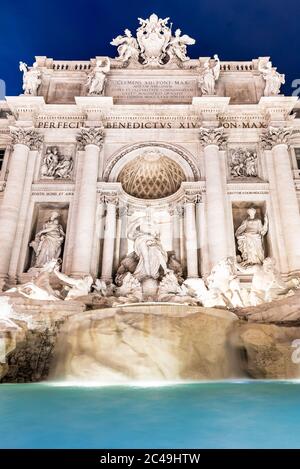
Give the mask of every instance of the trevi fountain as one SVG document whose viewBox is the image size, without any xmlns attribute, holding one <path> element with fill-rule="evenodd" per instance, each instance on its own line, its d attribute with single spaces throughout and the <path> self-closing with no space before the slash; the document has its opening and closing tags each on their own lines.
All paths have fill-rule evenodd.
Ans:
<svg viewBox="0 0 300 469">
<path fill-rule="evenodd" d="M 1 102 L 0 143 L 3 159 L 0 175 L 0 377 L 2 383 L 27 383 L 40 382 L 116 384 L 185 382 L 232 379 L 300 379 L 300 273 L 300 107 L 295 96 L 283 96 L 279 91 L 284 79 L 267 56 L 245 61 L 224 61 L 216 54 L 212 57 L 188 58 L 195 40 L 178 29 L 171 31 L 169 20 L 153 14 L 147 19 L 140 19 L 135 34 L 127 29 L 110 42 L 116 49 L 116 58 L 99 56 L 85 61 L 56 60 L 38 55 L 32 67 L 20 61 L 24 93 Z"/>
</svg>

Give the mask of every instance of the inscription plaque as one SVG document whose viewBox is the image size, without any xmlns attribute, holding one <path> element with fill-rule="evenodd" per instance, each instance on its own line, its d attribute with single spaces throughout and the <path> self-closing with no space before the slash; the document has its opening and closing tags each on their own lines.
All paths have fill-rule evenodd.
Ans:
<svg viewBox="0 0 300 469">
<path fill-rule="evenodd" d="M 169 77 L 165 78 L 159 77 L 154 77 L 150 78 L 128 78 L 124 79 L 118 78 L 109 78 L 106 88 L 106 95 L 114 97 L 114 103 L 140 104 L 149 102 L 162 104 L 175 103 L 188 104 L 192 102 L 192 98 L 198 95 L 197 82 L 196 77 L 186 78 L 176 78 Z"/>
</svg>

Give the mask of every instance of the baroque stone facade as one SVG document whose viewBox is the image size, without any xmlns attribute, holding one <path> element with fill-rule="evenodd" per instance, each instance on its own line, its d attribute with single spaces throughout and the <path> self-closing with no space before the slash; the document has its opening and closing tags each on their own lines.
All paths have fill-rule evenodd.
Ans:
<svg viewBox="0 0 300 469">
<path fill-rule="evenodd" d="M 214 285 L 219 272 L 231 269 L 229 261 L 223 265 L 224 259 L 234 259 L 238 278 L 249 286 L 253 276 L 269 256 L 275 260 L 278 273 L 285 278 L 300 273 L 300 217 L 299 213 L 300 177 L 295 149 L 300 146 L 300 120 L 292 114 L 298 109 L 297 98 L 278 94 L 284 79 L 266 57 L 238 62 L 222 61 L 219 57 L 190 59 L 186 50 L 196 41 L 177 29 L 173 35 L 167 20 L 152 15 L 148 20 L 141 19 L 136 35 L 127 30 L 111 42 L 117 47 L 117 58 L 98 57 L 85 61 L 59 61 L 39 56 L 31 68 L 21 62 L 24 94 L 1 101 L 0 147 L 6 150 L 0 177 L 0 278 L 3 289 L 26 282 L 44 266 L 42 260 L 57 260 L 64 279 L 86 279 L 85 286 L 98 279 L 100 291 L 110 285 L 136 295 L 146 298 L 188 296 L 182 285 L 183 280 L 194 281 L 202 278 Z M 172 296 L 169 285 L 177 285 Z"/>
</svg>

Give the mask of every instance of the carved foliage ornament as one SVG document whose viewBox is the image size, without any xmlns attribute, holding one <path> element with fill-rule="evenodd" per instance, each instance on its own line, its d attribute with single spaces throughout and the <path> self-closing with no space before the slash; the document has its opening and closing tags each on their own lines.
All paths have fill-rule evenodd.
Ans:
<svg viewBox="0 0 300 469">
<path fill-rule="evenodd" d="M 271 149 L 275 146 L 280 144 L 284 144 L 288 145 L 293 129 L 290 127 L 269 127 L 268 129 L 264 131 L 261 135 L 261 144 L 264 149 Z"/>
<path fill-rule="evenodd" d="M 22 144 L 28 146 L 30 150 L 39 150 L 43 142 L 43 136 L 36 131 L 33 127 L 28 128 L 18 127 L 10 127 L 10 132 L 12 139 L 13 145 L 18 144 Z"/>
<path fill-rule="evenodd" d="M 100 149 L 103 145 L 104 135 L 104 128 L 102 127 L 90 127 L 88 128 L 81 128 L 80 131 L 79 135 L 77 135 L 77 141 L 79 145 L 79 150 L 84 150 L 86 145 L 92 144 L 97 145 Z"/>
<path fill-rule="evenodd" d="M 227 142 L 227 136 L 224 131 L 224 127 L 221 127 L 217 128 L 200 128 L 199 131 L 199 136 L 200 140 L 203 145 L 203 146 L 212 145 L 216 145 L 220 147 L 222 149 L 224 148 Z"/>
</svg>

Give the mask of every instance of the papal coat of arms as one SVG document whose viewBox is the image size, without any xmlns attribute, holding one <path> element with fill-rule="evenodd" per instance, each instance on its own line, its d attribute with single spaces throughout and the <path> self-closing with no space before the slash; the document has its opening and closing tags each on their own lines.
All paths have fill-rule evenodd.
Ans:
<svg viewBox="0 0 300 469">
<path fill-rule="evenodd" d="M 111 44 L 117 46 L 119 55 L 117 59 L 123 62 L 127 62 L 131 60 L 137 61 L 144 65 L 150 65 L 155 66 L 164 65 L 173 59 L 177 59 L 182 62 L 190 59 L 187 56 L 187 45 L 195 44 L 195 40 L 187 35 L 181 35 L 181 29 L 176 29 L 174 37 L 172 34 L 172 24 L 168 27 L 169 18 L 161 19 L 156 14 L 152 14 L 147 20 L 139 18 L 140 27 L 136 30 L 136 38 L 133 37 L 131 31 L 126 29 L 123 36 L 121 34 L 112 40 Z"/>
</svg>

